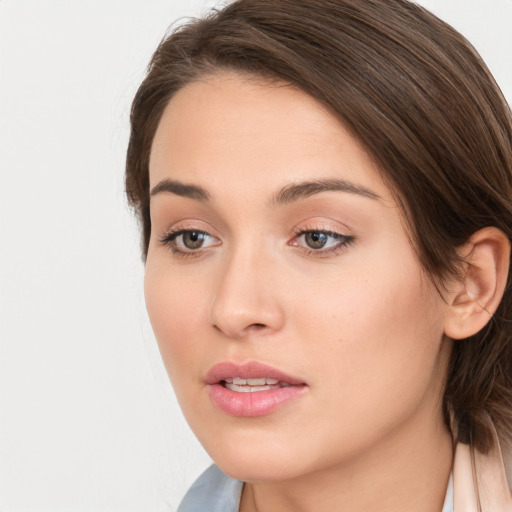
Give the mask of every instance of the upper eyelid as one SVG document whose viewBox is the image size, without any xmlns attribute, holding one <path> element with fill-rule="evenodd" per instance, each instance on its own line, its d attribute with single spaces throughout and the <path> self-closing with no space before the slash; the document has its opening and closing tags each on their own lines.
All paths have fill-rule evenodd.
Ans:
<svg viewBox="0 0 512 512">
<path fill-rule="evenodd" d="M 313 222 L 310 224 L 306 223 L 300 224 L 294 227 L 293 232 L 297 235 L 310 232 L 319 232 L 332 235 L 344 236 L 347 237 L 352 236 L 351 234 L 352 230 L 345 226 L 339 226 L 335 227 L 332 223 L 328 222 Z"/>
<path fill-rule="evenodd" d="M 209 224 L 202 221 L 189 221 L 185 220 L 185 221 L 176 222 L 169 228 L 164 231 L 161 238 L 165 238 L 177 233 L 181 233 L 191 231 L 196 231 L 204 233 L 215 238 L 219 238 L 219 236 L 213 233 L 217 232 Z"/>
<path fill-rule="evenodd" d="M 193 228 L 179 228 L 177 229 L 172 229 L 166 232 L 160 239 L 163 242 L 169 241 L 173 241 L 180 236 L 186 233 L 191 232 L 196 232 L 204 234 L 213 239 L 220 240 L 215 236 L 203 229 Z"/>
<path fill-rule="evenodd" d="M 345 226 L 333 227 L 332 222 L 321 220 L 311 220 L 295 225 L 292 230 L 294 237 L 310 232 L 321 232 L 334 237 L 339 236 L 339 237 L 354 238 L 350 233 L 352 230 Z M 186 220 L 175 224 L 170 228 L 164 231 L 159 238 L 162 242 L 174 236 L 175 238 L 184 232 L 197 231 L 205 234 L 220 241 L 221 237 L 213 227 L 202 221 L 186 221 Z"/>
<path fill-rule="evenodd" d="M 212 235 L 203 229 L 195 228 L 191 227 L 188 227 L 184 228 L 171 229 L 163 236 L 167 238 L 172 237 L 176 237 L 188 232 L 196 232 L 205 234 L 209 236 L 213 236 Z"/>
<path fill-rule="evenodd" d="M 308 233 L 321 233 L 326 235 L 336 240 L 345 241 L 349 241 L 351 242 L 355 240 L 355 236 L 346 234 L 339 232 L 330 230 L 316 229 L 306 229 L 298 231 L 295 235 L 293 239 L 297 239 Z"/>
<path fill-rule="evenodd" d="M 344 233 L 352 231 L 351 227 L 340 220 L 337 220 L 329 216 L 325 217 L 322 215 L 317 216 L 313 216 L 305 219 L 295 224 L 294 230 L 311 231 L 322 231 L 338 233 Z"/>
<path fill-rule="evenodd" d="M 294 231 L 296 235 L 301 235 L 307 233 L 322 233 L 331 236 L 350 236 L 338 230 L 337 230 L 321 228 L 320 229 L 316 228 L 299 228 L 295 231 Z"/>
</svg>

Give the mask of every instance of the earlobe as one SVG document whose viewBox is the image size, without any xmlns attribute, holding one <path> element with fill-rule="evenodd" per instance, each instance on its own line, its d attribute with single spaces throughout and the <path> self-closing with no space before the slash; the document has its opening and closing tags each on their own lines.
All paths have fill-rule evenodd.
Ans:
<svg viewBox="0 0 512 512">
<path fill-rule="evenodd" d="M 480 331 L 489 321 L 496 311 L 501 300 L 506 286 L 510 261 L 510 242 L 502 231 L 493 227 L 489 227 L 480 230 L 473 234 L 468 241 L 459 251 L 463 263 L 462 268 L 462 278 L 454 284 L 449 297 L 450 309 L 445 322 L 445 334 L 452 339 L 462 339 L 473 335 Z"/>
</svg>

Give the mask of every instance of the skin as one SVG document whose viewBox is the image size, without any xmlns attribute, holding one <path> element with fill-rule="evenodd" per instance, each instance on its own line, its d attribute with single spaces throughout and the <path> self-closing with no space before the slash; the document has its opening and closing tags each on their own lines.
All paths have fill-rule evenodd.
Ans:
<svg viewBox="0 0 512 512">
<path fill-rule="evenodd" d="M 400 209 L 365 150 L 334 117 L 308 95 L 285 84 L 266 84 L 256 79 L 229 74 L 219 74 L 184 87 L 169 101 L 154 138 L 150 161 L 150 183 L 152 189 L 167 179 L 202 188 L 210 199 L 162 190 L 151 197 L 152 232 L 148 253 L 145 282 L 147 308 L 167 370 L 188 423 L 215 462 L 229 476 L 245 481 L 241 511 L 308 511 L 319 510 L 439 512 L 442 507 L 452 460 L 452 442 L 441 415 L 441 397 L 451 343 L 443 336 L 445 322 L 450 313 L 450 302 L 441 297 L 421 268 L 406 231 Z M 254 418 L 231 417 L 218 409 L 210 399 L 204 377 L 210 368 L 222 361 L 257 361 L 276 367 L 308 384 L 303 395 L 267 415 Z M 276 193 L 292 185 L 317 180 L 344 180 L 370 194 L 329 190 L 275 204 Z M 202 247 L 188 250 L 181 235 L 168 244 L 161 241 L 173 230 L 196 230 L 206 233 Z M 351 239 L 327 236 L 327 249 L 311 248 L 304 232 L 335 232 Z"/>
</svg>

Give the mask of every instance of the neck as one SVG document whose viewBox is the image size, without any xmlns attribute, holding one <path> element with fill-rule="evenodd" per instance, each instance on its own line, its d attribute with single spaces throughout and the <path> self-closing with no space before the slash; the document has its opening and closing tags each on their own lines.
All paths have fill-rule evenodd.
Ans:
<svg viewBox="0 0 512 512">
<path fill-rule="evenodd" d="M 257 482 L 244 484 L 240 512 L 311 512 L 321 510 L 334 510 L 356 512 L 411 512 L 441 512 L 452 463 L 452 438 L 441 417 L 433 418 L 419 412 L 408 424 L 391 433 L 376 446 L 371 447 L 364 456 L 335 466 L 285 481 Z"/>
</svg>

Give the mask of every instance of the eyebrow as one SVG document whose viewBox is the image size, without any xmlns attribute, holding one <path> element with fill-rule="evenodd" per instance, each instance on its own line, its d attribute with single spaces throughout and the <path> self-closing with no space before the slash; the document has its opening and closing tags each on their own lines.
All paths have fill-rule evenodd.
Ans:
<svg viewBox="0 0 512 512">
<path fill-rule="evenodd" d="M 282 204 L 286 204 L 324 192 L 331 191 L 345 192 L 355 194 L 372 199 L 380 199 L 379 195 L 364 186 L 358 185 L 343 179 L 324 179 L 322 180 L 308 181 L 286 186 L 273 195 L 269 202 L 269 206 L 277 206 Z M 207 202 L 212 199 L 208 191 L 201 187 L 196 185 L 185 184 L 178 181 L 167 179 L 163 179 L 151 190 L 150 195 L 153 196 L 163 193 L 171 193 L 183 197 L 194 199 L 203 202 Z"/>
<path fill-rule="evenodd" d="M 285 187 L 276 193 L 271 199 L 270 204 L 274 206 L 282 204 L 285 204 L 309 197 L 323 192 L 332 191 L 345 192 L 355 194 L 372 199 L 379 200 L 380 196 L 364 186 L 358 185 L 343 179 L 326 179 L 322 180 L 308 181 L 296 184 L 292 184 Z"/>
<path fill-rule="evenodd" d="M 209 201 L 211 198 L 210 194 L 203 188 L 195 185 L 186 184 L 176 181 L 168 179 L 163 179 L 151 190 L 150 194 L 152 197 L 158 194 L 165 193 L 171 193 L 179 196 L 193 199 L 205 202 Z"/>
</svg>

